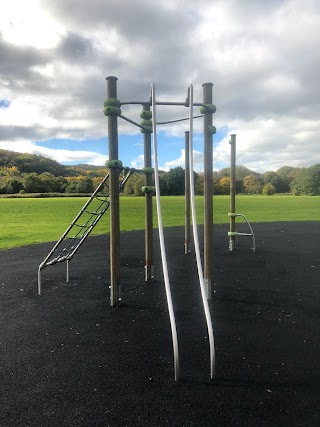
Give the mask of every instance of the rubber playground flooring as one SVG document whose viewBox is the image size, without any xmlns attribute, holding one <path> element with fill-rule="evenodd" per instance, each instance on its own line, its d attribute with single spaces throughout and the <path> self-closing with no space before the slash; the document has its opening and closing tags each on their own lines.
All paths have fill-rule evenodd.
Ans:
<svg viewBox="0 0 320 427">
<path fill-rule="evenodd" d="M 165 229 L 168 265 L 178 332 L 181 380 L 174 382 L 172 341 L 163 280 L 157 233 L 155 229 L 155 280 L 151 284 L 144 281 L 144 231 L 127 232 L 121 235 L 121 260 L 122 306 L 114 309 L 109 306 L 109 261 L 108 236 L 89 237 L 70 265 L 70 283 L 65 282 L 65 263 L 43 269 L 43 296 L 37 296 L 37 268 L 52 247 L 52 243 L 1 251 L 0 345 L 0 423 L 1 427 L 36 426 L 171 426 L 320 426 L 320 279 L 319 222 L 253 223 L 257 248 L 255 254 L 250 248 L 251 242 L 249 237 L 238 237 L 236 253 L 228 252 L 227 225 L 215 225 L 215 291 L 210 306 L 215 334 L 216 354 L 216 379 L 209 380 L 209 346 L 194 253 L 184 255 L 184 229 L 179 227 Z"/>
</svg>

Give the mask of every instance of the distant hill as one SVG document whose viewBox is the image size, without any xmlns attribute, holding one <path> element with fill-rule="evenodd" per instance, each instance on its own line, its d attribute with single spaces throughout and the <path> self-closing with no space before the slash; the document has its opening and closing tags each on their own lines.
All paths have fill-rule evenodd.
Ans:
<svg viewBox="0 0 320 427">
<path fill-rule="evenodd" d="M 56 161 L 46 157 L 39 155 L 24 153 L 20 153 L 8 150 L 0 149 L 0 168 L 5 168 L 16 167 L 20 173 L 35 173 L 40 174 L 46 172 L 48 172 L 55 176 L 73 177 L 74 176 L 82 175 L 84 171 L 92 171 L 93 173 L 105 167 L 101 166 L 96 166 L 84 164 L 69 166 L 63 165 Z"/>
</svg>

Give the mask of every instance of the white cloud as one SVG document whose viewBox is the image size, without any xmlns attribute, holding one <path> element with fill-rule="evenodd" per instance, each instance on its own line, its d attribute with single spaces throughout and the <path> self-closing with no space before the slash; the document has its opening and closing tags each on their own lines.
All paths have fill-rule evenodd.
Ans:
<svg viewBox="0 0 320 427">
<path fill-rule="evenodd" d="M 185 167 L 185 149 L 181 149 L 181 155 L 179 158 L 166 162 L 165 162 L 164 166 L 160 167 L 159 169 L 166 171 L 168 171 L 173 168 L 178 167 Z M 193 164 L 194 168 L 193 169 L 197 172 L 202 172 L 203 170 L 203 153 L 196 150 L 193 150 Z"/>
<path fill-rule="evenodd" d="M 48 157 L 61 163 L 71 164 L 78 163 L 85 163 L 99 166 L 104 164 L 106 160 L 106 156 L 104 156 L 98 153 L 88 151 L 55 149 L 48 148 L 36 145 L 27 140 L 17 140 L 15 141 L 0 141 L 0 148 L 6 150 L 10 150 L 21 153 L 28 153 Z"/>
<path fill-rule="evenodd" d="M 60 26 L 57 21 L 51 18 L 44 8 L 42 8 L 41 1 L 33 0 L 29 0 L 26 2 L 19 0 L 10 0 L 1 6 L 0 26 L 2 34 L 5 40 L 16 45 L 28 45 L 40 49 L 53 47 L 57 44 L 60 38 Z"/>
<path fill-rule="evenodd" d="M 200 5 L 192 0 L 165 0 L 151 4 L 145 0 L 108 0 L 108 8 L 104 0 L 80 1 L 76 6 L 73 0 L 12 0 L 3 3 L 0 19 L 0 96 L 10 101 L 10 108 L 0 109 L 0 139 L 12 149 L 23 141 L 24 151 L 38 150 L 64 162 L 79 157 L 80 161 L 86 161 L 84 151 L 51 150 L 35 145 L 36 141 L 54 138 L 87 139 L 106 135 L 106 120 L 102 113 L 103 103 L 106 97 L 106 75 L 118 75 L 118 98 L 123 101 L 149 101 L 151 80 L 156 83 L 157 99 L 183 102 L 187 95 L 187 87 L 191 82 L 194 86 L 195 101 L 202 102 L 202 82 L 213 81 L 213 101 L 217 106 L 214 123 L 218 129 L 224 128 L 236 133 L 238 138 L 237 163 L 261 171 L 277 168 L 284 165 L 307 165 L 320 162 L 318 145 L 320 97 L 318 72 L 320 65 L 320 5 L 313 0 L 271 0 L 263 2 L 248 0 L 203 0 Z M 219 144 L 214 137 L 214 165 L 222 166 L 229 163 L 229 134 Z M 183 107 L 158 107 L 156 119 L 164 121 L 188 116 L 188 109 Z M 189 125 L 185 122 L 160 127 L 164 135 L 182 138 Z M 165 160 L 160 160 L 164 169 L 184 164 L 177 149 L 167 151 Z M 139 122 L 140 106 L 123 106 L 123 114 Z M 141 133 L 139 129 L 119 119 L 119 134 Z M 89 162 L 100 162 L 103 156 L 87 152 Z M 202 132 L 202 119 L 194 121 L 195 132 Z M 201 170 L 201 155 L 200 143 L 197 147 L 199 160 L 194 165 Z M 142 159 L 138 156 L 132 163 L 142 166 Z"/>
</svg>

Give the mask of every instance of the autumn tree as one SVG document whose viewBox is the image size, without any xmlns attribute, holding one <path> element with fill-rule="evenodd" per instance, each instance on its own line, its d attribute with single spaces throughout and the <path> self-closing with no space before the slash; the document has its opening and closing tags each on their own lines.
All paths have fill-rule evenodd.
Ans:
<svg viewBox="0 0 320 427">
<path fill-rule="evenodd" d="M 243 179 L 243 189 L 245 193 L 250 194 L 260 194 L 262 191 L 262 186 L 261 182 L 257 176 L 251 175 L 247 176 Z"/>
<path fill-rule="evenodd" d="M 221 178 L 220 182 L 219 180 L 220 194 L 227 195 L 225 194 L 230 194 L 230 177 L 224 176 L 226 177 Z"/>
</svg>

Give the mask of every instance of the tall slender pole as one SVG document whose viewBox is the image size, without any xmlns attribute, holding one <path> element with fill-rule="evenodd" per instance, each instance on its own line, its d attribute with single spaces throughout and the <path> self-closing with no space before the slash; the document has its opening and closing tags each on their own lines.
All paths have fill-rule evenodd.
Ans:
<svg viewBox="0 0 320 427">
<path fill-rule="evenodd" d="M 190 172 L 190 166 L 189 143 L 189 131 L 186 131 L 185 134 L 185 245 L 184 243 L 185 254 L 190 253 L 190 178 L 189 180 Z"/>
<path fill-rule="evenodd" d="M 153 122 L 152 120 L 153 135 L 154 164 L 157 209 L 158 225 L 159 234 L 160 248 L 163 270 L 167 300 L 169 316 L 171 328 L 173 348 L 175 380 L 179 381 L 179 357 L 177 333 L 174 310 L 173 305 L 170 284 L 167 263 L 166 251 L 164 239 L 161 208 L 159 176 L 158 165 L 157 142 L 156 115 L 156 107 L 155 86 L 152 82 L 151 89 L 152 112 Z"/>
<path fill-rule="evenodd" d="M 232 134 L 229 142 L 231 146 L 231 152 L 230 175 L 230 214 L 235 214 L 235 207 L 236 185 L 236 134 Z M 233 252 L 235 249 L 235 236 L 231 234 L 229 242 L 229 251 Z M 235 232 L 235 215 L 229 215 L 230 219 L 230 232 L 233 233 Z"/>
<path fill-rule="evenodd" d="M 153 213 L 152 196 L 152 192 L 146 192 L 145 195 L 145 264 L 145 280 L 148 282 L 153 280 L 154 276 L 153 244 Z M 145 130 L 143 134 L 144 134 L 144 166 L 145 176 L 144 178 L 145 186 L 148 187 L 152 186 L 152 167 L 151 144 L 151 132 Z M 151 117 L 150 105 L 144 104 L 143 109 L 142 117 Z"/>
<path fill-rule="evenodd" d="M 109 174 L 110 218 L 110 291 L 111 289 L 110 302 L 111 306 L 117 306 L 121 304 L 120 268 L 120 220 L 119 197 L 119 169 L 111 166 Z M 108 115 L 108 135 L 109 161 L 118 160 L 118 136 L 117 115 Z M 106 77 L 107 85 L 107 99 L 117 99 L 117 77 L 111 76 Z"/>
<path fill-rule="evenodd" d="M 204 274 L 207 290 L 207 298 L 212 300 L 212 289 L 214 278 L 214 257 L 213 234 L 213 151 L 212 142 L 213 142 L 211 129 L 212 127 L 212 114 L 213 112 L 211 108 L 204 108 L 203 112 L 204 114 Z M 203 103 L 212 106 L 212 91 L 213 83 L 203 83 Z"/>
<path fill-rule="evenodd" d="M 189 137 L 189 144 L 190 166 L 191 173 L 189 177 L 190 181 L 191 208 L 192 212 L 193 237 L 194 239 L 195 252 L 197 265 L 199 281 L 202 299 L 206 320 L 208 332 L 210 349 L 210 375 L 212 379 L 215 378 L 215 349 L 212 322 L 207 297 L 207 291 L 205 283 L 201 259 L 200 248 L 198 234 L 198 230 L 196 218 L 195 196 L 194 189 L 193 159 L 193 86 L 189 85 L 190 105 L 190 111 L 189 130 L 190 128 Z"/>
</svg>

